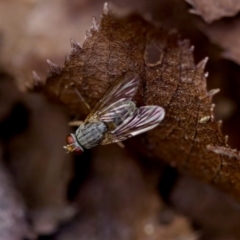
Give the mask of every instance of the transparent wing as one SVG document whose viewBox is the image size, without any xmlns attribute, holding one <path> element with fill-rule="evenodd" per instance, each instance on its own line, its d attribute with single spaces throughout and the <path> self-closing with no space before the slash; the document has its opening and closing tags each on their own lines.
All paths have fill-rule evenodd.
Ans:
<svg viewBox="0 0 240 240">
<path fill-rule="evenodd" d="M 128 118 L 132 116 L 136 109 L 136 106 L 134 102 L 130 100 L 120 100 L 114 103 L 113 103 L 100 111 L 100 118 L 103 122 L 107 123 L 112 122 L 118 123 L 122 123 Z"/>
<path fill-rule="evenodd" d="M 139 84 L 139 77 L 137 73 L 129 72 L 125 74 L 123 78 L 121 78 L 114 83 L 113 84 L 105 93 L 103 96 L 97 103 L 87 117 L 85 121 L 86 122 L 90 120 L 92 118 L 97 118 L 101 119 L 102 115 L 115 107 L 115 106 L 120 105 L 125 101 L 128 101 L 132 99 L 136 92 Z M 121 113 L 120 109 L 118 109 L 119 113 Z"/>
<path fill-rule="evenodd" d="M 132 137 L 142 133 L 150 130 L 157 126 L 163 119 L 165 115 L 165 111 L 162 107 L 156 106 L 145 106 L 143 107 L 137 108 L 131 117 L 127 118 L 122 124 L 108 134 L 104 140 L 100 143 L 103 145 L 120 141 L 122 141 L 130 137 Z"/>
</svg>

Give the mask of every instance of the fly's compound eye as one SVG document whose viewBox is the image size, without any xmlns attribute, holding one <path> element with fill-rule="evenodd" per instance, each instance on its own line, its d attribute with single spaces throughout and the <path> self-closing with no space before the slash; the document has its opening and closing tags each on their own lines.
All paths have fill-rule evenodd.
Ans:
<svg viewBox="0 0 240 240">
<path fill-rule="evenodd" d="M 68 134 L 66 138 L 66 141 L 68 145 L 73 144 L 75 141 L 74 137 L 70 134 Z"/>
<path fill-rule="evenodd" d="M 67 152 L 74 152 L 78 154 L 81 154 L 83 152 L 83 148 L 79 145 L 76 139 L 74 134 L 70 134 L 68 135 L 67 135 L 66 139 L 67 145 L 63 148 L 67 150 Z"/>
</svg>

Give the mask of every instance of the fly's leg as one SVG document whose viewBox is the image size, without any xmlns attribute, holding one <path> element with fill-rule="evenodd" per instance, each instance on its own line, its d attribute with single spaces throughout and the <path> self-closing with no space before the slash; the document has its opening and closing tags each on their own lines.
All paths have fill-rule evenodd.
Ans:
<svg viewBox="0 0 240 240">
<path fill-rule="evenodd" d="M 125 148 L 124 144 L 121 142 L 116 142 L 117 145 L 122 148 Z"/>
<path fill-rule="evenodd" d="M 88 110 L 90 112 L 91 109 L 87 102 L 86 102 L 84 98 L 78 90 L 74 85 L 74 83 L 71 83 L 70 86 L 73 86 L 74 90 L 78 96 L 84 104 L 85 106 Z M 72 121 L 67 125 L 71 126 L 76 127 L 80 126 L 83 122 L 84 121 Z"/>
<path fill-rule="evenodd" d="M 88 103 L 86 102 L 84 98 L 75 86 L 74 85 L 74 89 L 76 93 L 79 97 L 81 100 L 85 105 L 89 112 L 91 111 L 91 109 Z"/>
<path fill-rule="evenodd" d="M 91 109 L 90 107 L 82 95 L 74 85 L 74 89 L 76 93 L 89 111 L 90 113 Z M 77 127 L 81 125 L 84 122 L 82 121 L 71 121 L 73 122 L 69 122 L 69 126 L 73 126 Z M 124 144 L 122 142 L 118 142 L 116 143 L 119 147 L 124 148 L 125 148 Z"/>
<path fill-rule="evenodd" d="M 79 97 L 84 103 L 87 108 L 88 108 L 88 109 L 90 113 L 91 109 L 87 102 L 86 102 L 84 98 L 75 86 L 74 90 L 75 88 L 75 91 Z M 73 121 L 75 122 L 70 122 L 69 125 L 72 126 L 80 126 L 82 123 L 82 121 Z M 123 143 L 122 142 L 118 142 L 116 143 L 119 147 L 123 148 L 125 147 Z M 71 124 L 75 124 L 76 123 L 79 125 L 73 125 Z"/>
<path fill-rule="evenodd" d="M 71 123 L 70 121 L 68 125 L 71 126 L 77 127 L 81 125 L 83 122 L 84 121 L 71 121 Z"/>
<path fill-rule="evenodd" d="M 70 121 L 68 125 L 70 126 L 77 127 L 78 127 L 84 122 L 82 121 L 71 121 L 71 123 Z M 125 148 L 124 144 L 121 142 L 116 142 L 117 145 L 122 148 Z"/>
<path fill-rule="evenodd" d="M 65 86 L 66 89 L 71 88 L 73 88 L 75 92 L 83 103 L 84 103 L 85 107 L 87 108 L 90 113 L 91 109 L 89 105 L 86 101 L 82 95 L 76 87 L 74 82 L 72 82 Z"/>
</svg>

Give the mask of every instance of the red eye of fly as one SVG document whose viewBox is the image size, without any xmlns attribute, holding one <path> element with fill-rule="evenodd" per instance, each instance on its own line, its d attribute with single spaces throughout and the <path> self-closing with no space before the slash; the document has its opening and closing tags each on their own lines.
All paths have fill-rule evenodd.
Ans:
<svg viewBox="0 0 240 240">
<path fill-rule="evenodd" d="M 66 148 L 68 151 L 69 152 L 74 152 L 78 154 L 80 154 L 84 151 L 83 150 L 79 145 L 75 138 L 72 134 L 69 134 L 68 136 L 67 134 L 66 141 L 68 145 L 67 144 Z"/>
<path fill-rule="evenodd" d="M 69 134 L 68 136 L 67 134 L 66 140 L 67 144 L 71 144 L 75 142 L 75 140 L 71 134 Z"/>
</svg>

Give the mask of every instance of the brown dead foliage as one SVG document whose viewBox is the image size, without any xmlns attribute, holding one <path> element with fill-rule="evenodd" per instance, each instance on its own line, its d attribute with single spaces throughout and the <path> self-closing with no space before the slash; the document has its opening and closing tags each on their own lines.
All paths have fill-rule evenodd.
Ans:
<svg viewBox="0 0 240 240">
<path fill-rule="evenodd" d="M 239 52 L 240 47 L 239 32 L 240 22 L 239 17 L 235 17 L 237 18 L 226 20 L 222 20 L 220 21 L 207 26 L 202 26 L 203 30 L 211 40 L 214 43 L 220 46 L 223 50 L 222 54 L 224 58 L 230 59 L 238 64 L 240 64 L 240 50 Z"/>
<path fill-rule="evenodd" d="M 92 176 L 87 179 L 77 197 L 77 202 L 80 207 L 80 212 L 77 218 L 67 226 L 61 230 L 56 239 L 60 240 L 77 239 L 90 239 L 94 240 L 105 239 L 137 239 L 141 240 L 148 239 L 161 239 L 170 240 L 180 238 L 194 240 L 198 238 L 193 232 L 187 220 L 182 216 L 175 214 L 163 204 L 156 193 L 155 187 L 157 173 L 152 172 L 152 176 L 144 173 L 134 157 L 116 145 L 109 145 L 107 146 L 99 147 L 93 150 L 92 161 Z M 165 224 L 163 219 L 164 215 L 167 215 Z"/>
<path fill-rule="evenodd" d="M 72 0 L 68 1 L 60 0 L 45 1 L 31 0 L 13 0 L 0 2 L 0 65 L 17 78 L 13 80 L 0 71 L 0 148 L 2 152 L 0 178 L 0 220 L 5 216 L 10 221 L 0 221 L 0 239 L 8 240 L 34 239 L 43 234 L 48 234 L 47 239 L 145 239 L 188 240 L 205 239 L 212 240 L 239 239 L 239 203 L 230 197 L 240 198 L 238 152 L 230 148 L 221 132 L 221 123 L 214 119 L 224 119 L 223 132 L 230 135 L 229 142 L 240 149 L 240 113 L 239 109 L 240 73 L 239 66 L 221 58 L 220 49 L 210 44 L 207 37 L 197 29 L 204 29 L 211 38 L 225 49 L 224 55 L 238 63 L 238 17 L 209 25 L 201 23 L 199 17 L 189 13 L 189 4 L 178 0 L 146 1 L 142 0 L 122 1 L 114 0 L 119 6 L 140 10 L 142 14 L 133 14 L 123 9 L 105 7 L 99 24 L 95 19 L 83 42 L 85 30 L 89 28 L 91 16 L 100 16 L 103 2 L 95 0 L 85 1 Z M 143 135 L 124 142 L 126 149 L 120 149 L 117 145 L 100 146 L 77 156 L 65 153 L 62 147 L 65 143 L 65 136 L 71 131 L 67 125 L 68 120 L 83 120 L 89 111 L 75 92 L 75 86 L 92 107 L 112 83 L 128 71 L 138 72 L 141 79 L 141 85 L 135 99 L 139 106 L 153 104 L 163 106 L 168 114 L 159 127 Z M 209 22 L 238 10 L 237 0 L 232 7 L 231 1 L 193 1 L 189 3 Z M 47 68 L 45 61 L 48 57 L 59 65 L 70 50 L 69 41 L 71 37 L 84 44 L 78 44 L 71 39 L 72 52 L 67 56 L 63 68 L 48 61 L 50 68 L 49 76 L 44 81 Z M 32 84 L 36 93 L 20 92 L 12 82 L 17 82 L 21 90 Z M 53 103 L 64 103 L 65 110 Z M 206 90 L 206 71 L 210 71 Z M 179 170 L 185 174 L 184 178 L 178 174 Z M 32 81 L 31 70 L 36 70 Z M 207 65 L 205 56 L 210 56 Z M 149 20 L 151 13 L 155 21 Z M 212 101 L 217 102 L 215 110 Z M 181 36 L 172 28 L 177 28 Z M 216 189 L 224 189 L 226 194 Z M 222 91 L 216 95 L 219 87 Z M 73 157 L 75 160 L 72 172 Z M 43 97 L 43 91 L 48 100 Z"/>
<path fill-rule="evenodd" d="M 31 219 L 32 226 L 35 233 L 48 233 L 53 231 L 59 223 L 72 216 L 74 212 L 66 200 L 66 188 L 71 176 L 72 167 L 71 157 L 63 152 L 59 151 L 64 143 L 64 138 L 69 130 L 67 124 L 66 118 L 60 108 L 46 102 L 44 98 L 35 94 L 24 94 L 17 89 L 13 79 L 7 73 L 0 72 L 0 109 L 0 126 L 1 152 L 2 156 L 1 165 L 5 164 L 11 175 L 6 171 L 4 166 L 1 166 L 0 178 L 2 179 L 0 202 L 0 214 L 9 218 L 9 226 L 4 224 L 4 220 L 0 224 L 1 232 L 0 239 L 12 240 L 19 239 L 23 234 L 24 217 Z M 26 204 L 26 209 L 22 207 L 19 198 Z M 2 237 L 6 233 L 3 231 L 9 231 L 9 236 Z M 8 227 L 12 229 L 16 229 L 16 231 L 11 232 Z M 6 210 L 3 206 L 6 205 Z M 13 192 L 20 192 L 15 194 Z"/>
<path fill-rule="evenodd" d="M 157 128 L 140 137 L 137 145 L 141 144 L 141 153 L 163 160 L 178 168 L 183 172 L 198 177 L 227 191 L 240 200 L 240 184 L 238 170 L 240 166 L 237 162 L 240 158 L 238 152 L 229 148 L 226 141 L 220 130 L 221 123 L 214 120 L 212 98 L 219 90 L 206 91 L 206 76 L 204 70 L 207 59 L 202 60 L 199 64 L 195 65 L 193 58 L 193 50 L 188 41 L 181 41 L 175 32 L 167 31 L 163 28 L 156 27 L 138 15 L 131 15 L 120 17 L 110 11 L 105 4 L 104 12 L 99 26 L 94 18 L 92 28 L 87 32 L 87 37 L 82 47 L 72 40 L 73 49 L 71 55 L 67 57 L 63 69 L 50 63 L 51 70 L 45 86 L 47 94 L 56 97 L 70 108 L 75 115 L 85 110 L 76 109 L 76 101 L 81 101 L 77 97 L 72 85 L 76 86 L 89 104 L 93 106 L 114 80 L 128 71 L 136 71 L 140 76 L 142 84 L 138 95 L 142 97 L 138 104 L 145 105 L 158 105 L 164 107 L 167 114 L 162 124 Z M 77 106 L 83 107 L 79 103 Z"/>
<path fill-rule="evenodd" d="M 240 234 L 239 230 L 240 212 L 239 205 L 234 202 L 232 198 L 218 191 L 211 186 L 192 178 L 188 176 L 180 177 L 173 190 L 171 195 L 170 200 L 176 209 L 191 217 L 196 225 L 201 227 L 205 231 L 201 234 L 204 239 L 240 239 Z"/>
<path fill-rule="evenodd" d="M 195 15 L 200 15 L 206 22 L 210 23 L 217 20 L 221 19 L 223 17 L 227 17 L 234 16 L 239 12 L 240 8 L 240 1 L 238 0 L 220 0 L 216 1 L 200 0 L 187 0 L 185 1 L 192 5 L 193 9 L 190 9 L 190 13 L 197 14 Z"/>
<path fill-rule="evenodd" d="M 32 234 L 29 229 L 26 220 L 26 209 L 22 200 L 20 196 L 16 190 L 15 190 L 13 182 L 10 175 L 6 169 L 1 158 L 0 179 L 0 235 L 0 239 L 5 239 L 9 240 L 22 239 L 25 237 L 31 237 Z"/>
</svg>

